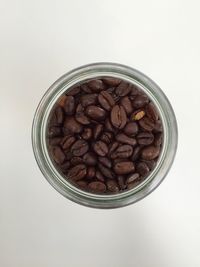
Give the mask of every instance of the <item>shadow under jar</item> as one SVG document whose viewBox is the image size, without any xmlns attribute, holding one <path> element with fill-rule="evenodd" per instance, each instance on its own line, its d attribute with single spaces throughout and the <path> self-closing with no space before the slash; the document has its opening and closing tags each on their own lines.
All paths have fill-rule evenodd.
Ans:
<svg viewBox="0 0 200 267">
<path fill-rule="evenodd" d="M 145 196 L 158 186 L 167 173 L 174 159 L 177 143 L 177 126 L 173 111 L 166 97 L 154 82 L 141 73 L 126 66 L 110 63 L 97 63 L 81 67 L 68 73 L 55 82 L 49 89 L 41 101 L 35 115 L 32 134 L 33 147 L 36 159 L 41 170 L 49 182 L 61 193 L 66 197 L 80 204 L 100 208 L 112 208 L 124 206 L 137 201 Z"/>
</svg>

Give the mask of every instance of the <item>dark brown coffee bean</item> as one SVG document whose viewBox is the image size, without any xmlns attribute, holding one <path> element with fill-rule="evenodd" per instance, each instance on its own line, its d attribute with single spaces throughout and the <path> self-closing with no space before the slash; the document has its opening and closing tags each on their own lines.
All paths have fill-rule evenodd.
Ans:
<svg viewBox="0 0 200 267">
<path fill-rule="evenodd" d="M 134 146 L 137 144 L 135 143 L 137 143 L 135 138 L 132 138 L 124 134 L 120 134 L 116 135 L 116 140 L 119 142 L 127 144 Z"/>
<path fill-rule="evenodd" d="M 111 95 L 106 91 L 101 91 L 101 92 L 98 97 L 98 100 L 101 106 L 108 111 L 112 110 L 111 109 L 115 104 L 115 102 Z"/>
<path fill-rule="evenodd" d="M 154 121 L 147 117 L 145 117 L 140 120 L 139 121 L 139 125 L 146 131 L 152 131 L 154 129 L 155 125 Z"/>
<path fill-rule="evenodd" d="M 133 150 L 132 146 L 128 145 L 122 145 L 120 146 L 111 154 L 111 158 L 114 159 L 119 158 L 123 158 L 125 159 L 131 156 L 133 152 Z"/>
<path fill-rule="evenodd" d="M 72 133 L 79 133 L 81 132 L 83 128 L 81 124 L 76 121 L 73 117 L 66 117 L 64 124 L 64 128 L 68 130 Z"/>
<path fill-rule="evenodd" d="M 78 165 L 77 165 L 71 168 L 68 172 L 68 178 L 74 181 L 77 181 L 82 179 L 86 176 L 87 172 L 87 169 L 85 165 L 84 164 L 80 164 Z"/>
<path fill-rule="evenodd" d="M 115 164 L 114 166 L 114 170 L 116 174 L 120 175 L 127 174 L 133 172 L 134 172 L 135 168 L 135 166 L 133 162 L 129 161 L 124 161 L 126 162 L 120 162 Z"/>
<path fill-rule="evenodd" d="M 97 99 L 98 95 L 96 94 L 85 94 L 87 95 L 82 95 L 80 99 L 80 101 L 83 107 L 86 107 L 90 105 L 95 105 L 97 103 Z"/>
<path fill-rule="evenodd" d="M 115 132 L 115 130 L 112 125 L 108 117 L 105 122 L 105 126 L 106 130 L 111 132 Z"/>
<path fill-rule="evenodd" d="M 156 108 L 152 102 L 150 103 L 146 106 L 146 113 L 149 118 L 155 121 L 159 119 L 159 118 Z"/>
<path fill-rule="evenodd" d="M 133 107 L 136 109 L 144 107 L 147 103 L 148 105 L 149 100 L 147 96 L 145 95 L 138 95 L 138 97 L 137 95 L 133 101 Z"/>
<path fill-rule="evenodd" d="M 131 158 L 133 162 L 134 161 L 138 160 L 139 157 L 141 152 L 141 147 L 140 146 L 136 146 L 133 150 L 133 153 Z"/>
<path fill-rule="evenodd" d="M 131 96 L 135 97 L 135 96 L 140 94 L 139 90 L 136 86 L 132 84 L 131 86 L 130 95 Z"/>
<path fill-rule="evenodd" d="M 140 162 L 136 165 L 136 169 L 138 173 L 144 177 L 145 176 L 150 172 L 150 170 L 148 166 L 145 162 Z"/>
<path fill-rule="evenodd" d="M 66 173 L 68 170 L 70 166 L 70 162 L 68 161 L 64 162 L 64 163 L 60 165 L 60 167 L 63 173 Z"/>
<path fill-rule="evenodd" d="M 81 135 L 83 139 L 88 140 L 92 137 L 92 130 L 89 128 L 84 128 L 82 135 Z"/>
<path fill-rule="evenodd" d="M 147 166 L 148 166 L 150 170 L 154 169 L 156 165 L 156 161 L 154 160 L 144 160 L 143 158 L 142 162 L 145 162 Z"/>
<path fill-rule="evenodd" d="M 109 155 L 111 155 L 116 149 L 119 145 L 119 143 L 117 142 L 112 143 L 109 147 Z"/>
<path fill-rule="evenodd" d="M 64 151 L 66 158 L 66 160 L 70 161 L 71 160 L 73 156 L 70 150 L 69 151 L 67 150 L 65 151 Z"/>
<path fill-rule="evenodd" d="M 151 146 L 146 147 L 142 149 L 141 153 L 141 157 L 146 160 L 152 160 L 158 157 L 160 152 L 160 148 L 158 146 L 156 147 L 151 145 Z"/>
<path fill-rule="evenodd" d="M 130 190 L 134 188 L 139 184 L 140 184 L 140 181 L 137 180 L 133 182 L 128 184 L 127 187 L 128 190 Z"/>
<path fill-rule="evenodd" d="M 104 132 L 101 136 L 101 138 L 100 136 L 101 141 L 105 142 L 106 144 L 110 144 L 113 137 L 112 133 L 108 132 Z"/>
<path fill-rule="evenodd" d="M 112 162 L 106 157 L 98 157 L 98 161 L 106 167 L 109 168 L 113 167 L 112 166 Z"/>
<path fill-rule="evenodd" d="M 92 80 L 88 82 L 88 86 L 90 87 L 92 91 L 97 92 L 102 91 L 100 90 L 104 90 L 105 86 L 102 81 L 102 80 L 95 79 L 93 80 Z"/>
<path fill-rule="evenodd" d="M 92 152 L 90 152 L 86 153 L 83 157 L 83 161 L 84 159 L 85 164 L 92 166 L 96 165 L 97 161 L 97 159 L 96 155 Z"/>
<path fill-rule="evenodd" d="M 116 181 L 114 180 L 107 180 L 106 185 L 107 185 L 107 189 L 111 192 L 115 193 L 119 192 L 119 188 Z"/>
<path fill-rule="evenodd" d="M 88 116 L 93 119 L 99 121 L 99 120 L 103 120 L 104 119 L 106 114 L 105 110 L 102 109 L 102 108 L 95 106 L 92 105 L 87 107 L 85 112 L 87 116 Z"/>
<path fill-rule="evenodd" d="M 102 182 L 98 182 L 97 180 L 96 182 L 92 182 L 88 184 L 88 188 L 93 192 L 96 193 L 104 193 L 106 190 L 106 185 Z"/>
<path fill-rule="evenodd" d="M 49 139 L 49 145 L 53 146 L 58 145 L 59 145 L 62 139 L 62 137 L 56 137 Z"/>
<path fill-rule="evenodd" d="M 159 120 L 157 120 L 154 126 L 154 127 L 153 131 L 156 132 L 162 132 L 163 131 L 162 122 Z"/>
<path fill-rule="evenodd" d="M 71 152 L 73 156 L 81 156 L 85 154 L 88 150 L 89 148 L 88 143 L 84 140 L 78 140 L 72 145 L 71 150 Z"/>
<path fill-rule="evenodd" d="M 113 173 L 111 169 L 105 167 L 103 164 L 99 163 L 98 166 L 99 169 L 104 176 L 104 177 L 108 178 L 113 179 L 115 178 L 115 174 Z"/>
<path fill-rule="evenodd" d="M 104 157 L 108 152 L 108 147 L 105 143 L 101 141 L 97 141 L 96 144 L 95 142 L 93 148 L 97 155 L 102 156 Z"/>
<path fill-rule="evenodd" d="M 126 185 L 124 181 L 124 176 L 118 176 L 117 178 L 118 184 L 120 189 L 122 190 L 126 189 Z"/>
<path fill-rule="evenodd" d="M 76 140 L 74 136 L 66 136 L 62 139 L 61 143 L 61 147 L 62 145 L 63 150 L 66 150 L 70 148 L 71 146 L 75 141 Z"/>
<path fill-rule="evenodd" d="M 104 176 L 102 174 L 98 169 L 96 172 L 96 178 L 100 181 L 104 182 L 105 180 Z"/>
<path fill-rule="evenodd" d="M 72 115 L 74 113 L 75 109 L 75 101 L 73 96 L 66 96 L 64 107 L 65 113 L 68 115 Z"/>
<path fill-rule="evenodd" d="M 120 85 L 118 84 L 122 81 L 120 79 L 111 77 L 106 77 L 102 79 L 104 83 L 110 86 L 115 86 Z"/>
<path fill-rule="evenodd" d="M 137 123 L 135 122 L 131 122 L 127 123 L 127 124 L 124 129 L 124 131 L 127 135 L 131 136 L 135 136 L 138 132 L 139 128 Z"/>
<path fill-rule="evenodd" d="M 82 164 L 83 163 L 83 159 L 80 157 L 72 157 L 70 161 L 72 166 L 79 165 L 77 164 Z"/>
<path fill-rule="evenodd" d="M 136 140 L 137 138 L 137 143 L 141 145 L 149 145 L 153 143 L 154 139 L 154 135 L 150 132 L 141 132 L 137 135 Z"/>
<path fill-rule="evenodd" d="M 156 135 L 155 133 L 154 142 L 155 147 L 156 146 L 160 146 L 162 144 L 163 134 L 161 133 L 157 133 Z"/>
<path fill-rule="evenodd" d="M 80 86 L 76 86 L 78 87 L 75 87 L 67 91 L 66 95 L 69 96 L 73 96 L 77 95 L 80 91 Z"/>
<path fill-rule="evenodd" d="M 86 190 L 87 188 L 87 182 L 82 180 L 78 180 L 80 181 L 76 181 L 76 185 L 81 189 Z"/>
<path fill-rule="evenodd" d="M 91 88 L 86 84 L 82 84 L 81 86 L 81 90 L 85 92 L 85 93 L 89 93 L 88 94 L 93 92 Z"/>
<path fill-rule="evenodd" d="M 121 96 L 125 96 L 128 95 L 131 89 L 130 85 L 128 85 L 130 84 L 124 81 L 122 81 L 118 86 L 115 91 L 117 95 Z"/>
<path fill-rule="evenodd" d="M 126 112 L 125 111 L 123 107 L 118 105 L 116 105 L 112 108 L 111 113 L 111 122 L 114 127 L 118 129 L 123 129 L 126 124 L 127 120 Z"/>
<path fill-rule="evenodd" d="M 94 129 L 93 131 L 93 135 L 95 140 L 99 138 L 100 135 L 103 130 L 103 125 L 101 124 L 97 124 Z"/>
<path fill-rule="evenodd" d="M 87 178 L 89 178 L 90 179 L 95 177 L 95 172 L 96 172 L 94 167 L 88 167 L 87 174 Z"/>
<path fill-rule="evenodd" d="M 52 154 L 55 162 L 59 164 L 61 164 L 65 161 L 66 157 L 63 151 L 59 146 L 56 146 L 52 148 Z"/>
<path fill-rule="evenodd" d="M 79 104 L 76 109 L 76 116 L 75 114 L 76 121 L 77 121 L 82 124 L 85 125 L 91 124 L 90 123 L 90 121 L 87 116 L 84 115 L 84 109 L 81 104 Z"/>
<path fill-rule="evenodd" d="M 55 137 L 63 135 L 62 134 L 62 129 L 59 127 L 52 126 L 54 127 L 50 127 L 48 130 L 48 136 L 51 138 Z"/>
<path fill-rule="evenodd" d="M 124 97 L 122 98 L 120 104 L 121 102 L 121 104 L 125 110 L 127 114 L 128 115 L 132 113 L 133 109 L 130 99 L 126 96 L 127 97 Z"/>
<path fill-rule="evenodd" d="M 53 112 L 52 115 L 50 122 L 51 125 L 53 126 L 57 126 L 62 124 L 64 120 L 64 112 L 62 108 L 63 107 L 57 106 Z"/>
<path fill-rule="evenodd" d="M 126 183 L 129 184 L 133 182 L 139 178 L 140 177 L 139 173 L 135 173 L 133 174 L 132 174 L 127 178 Z"/>
</svg>

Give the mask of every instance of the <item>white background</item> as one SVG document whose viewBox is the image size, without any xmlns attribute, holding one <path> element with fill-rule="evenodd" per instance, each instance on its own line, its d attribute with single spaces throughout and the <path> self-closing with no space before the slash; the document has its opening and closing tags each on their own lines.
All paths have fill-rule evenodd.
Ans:
<svg viewBox="0 0 200 267">
<path fill-rule="evenodd" d="M 36 0 L 32 1 L 24 0 L 0 0 L 0 180 L 0 267 L 61 267 L 65 266 L 76 267 L 194 267 L 200 266 L 200 144 L 199 140 L 200 132 L 200 91 L 199 84 L 200 62 L 200 18 L 199 14 L 200 6 L 199 0 L 152 0 L 122 0 L 82 0 L 64 1 Z M 120 62 L 138 69 L 146 74 L 159 84 L 170 100 L 176 113 L 179 129 L 179 145 L 176 158 L 170 173 L 160 187 L 145 199 L 131 206 L 114 210 L 99 210 L 83 207 L 73 203 L 63 197 L 50 186 L 39 171 L 34 158 L 31 145 L 31 124 L 37 104 L 48 87 L 59 77 L 66 72 L 81 65 L 100 61 Z"/>
</svg>

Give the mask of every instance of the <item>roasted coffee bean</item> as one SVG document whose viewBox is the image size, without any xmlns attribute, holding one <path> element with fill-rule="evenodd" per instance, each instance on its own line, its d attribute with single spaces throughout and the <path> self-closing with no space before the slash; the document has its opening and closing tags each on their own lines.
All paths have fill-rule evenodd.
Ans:
<svg viewBox="0 0 200 267">
<path fill-rule="evenodd" d="M 162 140 L 163 136 L 162 133 L 158 133 L 154 135 L 154 145 L 156 146 L 160 146 L 162 144 Z"/>
<path fill-rule="evenodd" d="M 90 152 L 86 153 L 83 157 L 84 163 L 87 165 L 93 166 L 96 165 L 97 161 L 97 157 L 96 156 L 93 152 Z"/>
<path fill-rule="evenodd" d="M 66 158 L 66 160 L 71 161 L 71 160 L 73 156 L 70 150 L 69 151 L 67 150 L 65 151 L 64 151 Z"/>
<path fill-rule="evenodd" d="M 105 142 L 106 144 L 110 144 L 113 137 L 112 133 L 108 132 L 104 132 L 101 136 L 101 138 L 100 136 L 101 141 Z"/>
<path fill-rule="evenodd" d="M 62 145 L 63 150 L 66 150 L 70 148 L 71 146 L 75 141 L 76 140 L 74 136 L 66 136 L 62 139 L 61 143 L 61 147 Z"/>
<path fill-rule="evenodd" d="M 75 87 L 67 91 L 66 95 L 69 96 L 74 96 L 78 94 L 79 94 L 80 90 L 80 86 L 76 86 L 78 87 Z"/>
<path fill-rule="evenodd" d="M 75 101 L 73 96 L 66 96 L 64 107 L 65 113 L 68 115 L 72 115 L 74 113 L 75 109 Z"/>
<path fill-rule="evenodd" d="M 77 121 L 82 124 L 85 125 L 91 124 L 90 123 L 90 121 L 87 116 L 84 115 L 84 109 L 82 105 L 80 104 L 79 104 L 76 109 L 76 116 L 75 114 L 76 121 Z"/>
<path fill-rule="evenodd" d="M 111 113 L 111 122 L 114 127 L 118 129 L 123 129 L 126 124 L 127 120 L 126 112 L 125 111 L 123 107 L 123 106 L 116 105 L 112 108 Z"/>
<path fill-rule="evenodd" d="M 145 95 L 138 95 L 138 97 L 137 95 L 133 101 L 133 107 L 136 109 L 144 107 L 149 101 L 148 97 Z"/>
<path fill-rule="evenodd" d="M 119 191 L 119 188 L 116 181 L 114 180 L 107 180 L 106 185 L 107 185 L 107 189 L 111 192 L 116 193 Z"/>
<path fill-rule="evenodd" d="M 110 158 L 104 157 L 98 157 L 98 161 L 106 167 L 109 168 L 113 167 L 112 166 L 112 162 L 108 159 Z"/>
<path fill-rule="evenodd" d="M 157 120 L 154 126 L 154 127 L 153 131 L 156 132 L 162 132 L 163 131 L 162 122 L 159 120 Z"/>
<path fill-rule="evenodd" d="M 66 99 L 68 97 L 66 95 L 62 95 L 59 99 L 57 104 L 59 104 L 57 105 L 61 107 L 64 108 Z"/>
<path fill-rule="evenodd" d="M 55 137 L 50 139 L 49 140 L 49 145 L 53 146 L 58 145 L 61 143 L 62 137 Z"/>
<path fill-rule="evenodd" d="M 135 85 L 131 84 L 130 88 L 131 86 L 130 95 L 131 96 L 133 96 L 134 97 L 140 94 L 140 91 L 139 90 Z"/>
<path fill-rule="evenodd" d="M 90 105 L 94 105 L 98 102 L 97 101 L 98 94 L 85 94 L 87 95 L 82 95 L 80 99 L 81 105 L 84 107 L 86 107 Z"/>
<path fill-rule="evenodd" d="M 129 176 L 126 181 L 127 184 L 129 184 L 133 182 L 139 178 L 140 176 L 140 174 L 139 173 L 135 173 L 130 175 Z"/>
<path fill-rule="evenodd" d="M 70 161 L 71 163 L 71 165 L 76 166 L 74 165 L 82 164 L 83 163 L 83 159 L 80 157 L 72 157 Z"/>
<path fill-rule="evenodd" d="M 48 130 L 48 136 L 51 138 L 55 137 L 63 135 L 62 134 L 62 129 L 59 127 L 52 126 L 54 127 L 50 127 Z"/>
<path fill-rule="evenodd" d="M 64 162 L 66 157 L 63 151 L 59 146 L 56 146 L 52 148 L 52 154 L 54 159 L 56 163 L 61 164 Z"/>
<path fill-rule="evenodd" d="M 98 100 L 101 106 L 108 111 L 112 110 L 111 109 L 115 104 L 115 102 L 111 95 L 106 91 L 101 91 L 101 92 L 98 97 Z"/>
<path fill-rule="evenodd" d="M 119 142 L 127 144 L 134 146 L 137 144 L 135 143 L 137 143 L 135 138 L 132 138 L 126 135 L 121 133 L 121 134 L 116 135 L 116 140 Z"/>
<path fill-rule="evenodd" d="M 124 97 L 122 98 L 120 104 L 121 102 L 121 104 L 125 110 L 127 114 L 128 115 L 132 113 L 133 109 L 131 102 L 129 98 L 130 97 L 125 96 L 127 97 Z"/>
<path fill-rule="evenodd" d="M 73 156 L 81 156 L 85 154 L 88 150 L 89 148 L 88 143 L 84 140 L 78 140 L 72 145 L 71 150 L 71 152 Z"/>
<path fill-rule="evenodd" d="M 136 187 L 136 186 L 141 182 L 137 180 L 133 182 L 128 184 L 127 187 L 128 190 L 130 190 Z"/>
<path fill-rule="evenodd" d="M 139 121 L 139 125 L 146 131 L 152 131 L 154 129 L 155 125 L 154 121 L 147 117 L 145 117 L 140 120 Z"/>
<path fill-rule="evenodd" d="M 99 169 L 104 176 L 104 177 L 108 178 L 113 179 L 115 178 L 115 174 L 113 173 L 111 169 L 105 167 L 103 164 L 99 163 L 98 166 Z"/>
<path fill-rule="evenodd" d="M 147 166 L 148 166 L 150 170 L 154 169 L 154 168 L 156 165 L 156 161 L 154 160 L 144 160 L 143 158 L 142 162 L 145 162 Z"/>
<path fill-rule="evenodd" d="M 146 106 L 146 113 L 149 118 L 154 120 L 155 121 L 159 119 L 159 117 L 156 109 L 152 102 L 150 103 Z"/>
<path fill-rule="evenodd" d="M 94 181 L 96 182 L 92 182 L 88 184 L 88 187 L 92 192 L 97 193 L 104 193 L 106 190 L 106 185 L 102 182 Z"/>
<path fill-rule="evenodd" d="M 141 154 L 142 159 L 148 160 L 152 160 L 158 157 L 160 152 L 160 149 L 157 145 L 157 147 L 150 145 L 152 146 L 149 146 L 145 148 L 142 149 Z"/>
<path fill-rule="evenodd" d="M 141 132 L 137 135 L 136 139 L 138 144 L 143 145 L 149 145 L 153 143 L 154 139 L 154 135 L 150 132 Z"/>
<path fill-rule="evenodd" d="M 61 170 L 64 172 L 68 171 L 68 170 L 70 166 L 71 165 L 69 161 L 68 161 L 64 162 L 64 163 L 60 165 Z"/>
<path fill-rule="evenodd" d="M 128 145 L 122 145 L 120 146 L 111 154 L 111 158 L 114 159 L 119 158 L 123 158 L 125 159 L 131 156 L 133 152 L 133 150 L 132 146 Z"/>
<path fill-rule="evenodd" d="M 78 180 L 80 181 L 76 181 L 76 185 L 81 189 L 86 190 L 87 186 L 87 182 L 82 180 Z"/>
<path fill-rule="evenodd" d="M 131 158 L 133 162 L 134 161 L 138 160 L 139 156 L 140 158 L 141 147 L 140 146 L 136 146 L 133 150 L 133 153 Z"/>
<path fill-rule="evenodd" d="M 104 89 L 105 87 L 105 86 L 102 81 L 102 80 L 95 79 L 93 80 L 92 80 L 88 82 L 88 86 L 90 87 L 92 91 L 97 92 L 98 92 Z"/>
<path fill-rule="evenodd" d="M 105 122 L 105 126 L 106 130 L 111 132 L 115 132 L 115 130 L 110 121 L 108 117 Z"/>
<path fill-rule="evenodd" d="M 136 166 L 136 170 L 140 175 L 145 176 L 149 173 L 150 170 L 148 166 L 145 162 L 139 162 Z"/>
<path fill-rule="evenodd" d="M 128 95 L 131 89 L 130 84 L 124 81 L 122 81 L 118 86 L 115 91 L 118 96 L 124 96 Z"/>
<path fill-rule="evenodd" d="M 102 174 L 98 169 L 96 172 L 96 178 L 100 181 L 104 182 L 105 180 L 104 176 Z"/>
<path fill-rule="evenodd" d="M 131 122 L 127 123 L 127 124 L 124 129 L 124 133 L 125 133 L 130 136 L 135 136 L 138 132 L 139 128 L 137 123 L 135 122 Z"/>
<path fill-rule="evenodd" d="M 62 108 L 63 107 L 57 106 L 53 112 L 52 115 L 50 123 L 53 126 L 58 126 L 62 124 L 64 120 L 64 112 Z"/>
<path fill-rule="evenodd" d="M 92 105 L 87 107 L 85 112 L 87 116 L 88 116 L 94 120 L 98 120 L 96 121 L 103 120 L 105 118 L 106 114 L 105 110 L 97 106 L 94 106 Z"/>
<path fill-rule="evenodd" d="M 103 130 L 103 125 L 101 124 L 97 124 L 94 129 L 93 131 L 93 135 L 95 140 L 98 139 Z"/>
<path fill-rule="evenodd" d="M 82 135 L 81 135 L 83 139 L 87 140 L 91 139 L 92 135 L 92 130 L 89 128 L 84 128 Z"/>
<path fill-rule="evenodd" d="M 124 181 L 124 176 L 118 176 L 117 178 L 118 184 L 120 189 L 122 190 L 126 189 L 126 185 Z"/>
<path fill-rule="evenodd" d="M 104 78 L 102 79 L 104 83 L 110 86 L 115 86 L 120 85 L 118 84 L 122 81 L 120 79 L 111 77 L 106 77 L 108 78 Z"/>
<path fill-rule="evenodd" d="M 116 174 L 120 175 L 127 174 L 133 172 L 134 172 L 135 168 L 135 166 L 133 162 L 129 161 L 123 161 L 125 162 L 120 162 L 115 164 L 114 166 L 114 170 Z"/>
<path fill-rule="evenodd" d="M 87 178 L 89 178 L 90 179 L 95 177 L 95 168 L 91 166 L 91 167 L 88 168 L 87 173 Z"/>
<path fill-rule="evenodd" d="M 93 148 L 97 155 L 102 156 L 104 157 L 108 152 L 108 147 L 105 143 L 101 141 L 96 141 L 98 142 L 94 143 Z"/>
<path fill-rule="evenodd" d="M 87 172 L 87 169 L 85 165 L 84 164 L 80 164 L 78 165 L 77 165 L 71 168 L 68 172 L 68 178 L 74 181 L 77 181 L 82 179 L 86 176 Z"/>
<path fill-rule="evenodd" d="M 72 134 L 75 133 L 80 133 L 82 131 L 83 127 L 83 126 L 72 117 L 66 117 L 64 124 L 64 128 L 65 128 L 71 132 Z"/>
<path fill-rule="evenodd" d="M 81 90 L 85 92 L 86 93 L 92 93 L 93 92 L 91 88 L 86 84 L 82 84 L 81 86 Z"/>
</svg>

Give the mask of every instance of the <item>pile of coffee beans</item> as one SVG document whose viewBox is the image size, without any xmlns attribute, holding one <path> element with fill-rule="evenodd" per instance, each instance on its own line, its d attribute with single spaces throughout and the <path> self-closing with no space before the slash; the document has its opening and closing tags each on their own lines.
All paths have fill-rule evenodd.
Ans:
<svg viewBox="0 0 200 267">
<path fill-rule="evenodd" d="M 51 113 L 49 118 L 48 129 L 48 146 L 49 152 L 58 170 L 62 173 L 66 180 L 72 183 L 80 189 L 90 192 L 100 194 L 104 193 L 111 194 L 130 190 L 143 181 L 155 167 L 157 161 L 161 151 L 163 138 L 162 127 L 162 123 L 156 108 L 146 94 L 134 85 L 122 80 L 111 77 L 103 77 L 86 81 L 71 88 L 58 100 Z"/>
</svg>

